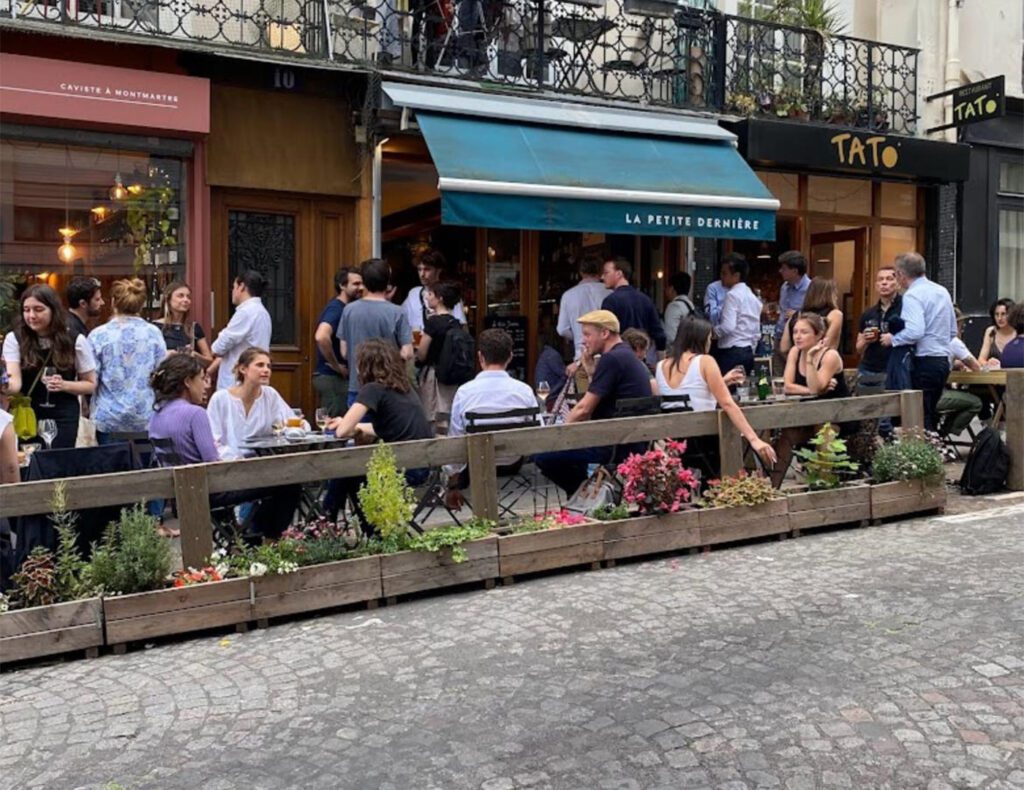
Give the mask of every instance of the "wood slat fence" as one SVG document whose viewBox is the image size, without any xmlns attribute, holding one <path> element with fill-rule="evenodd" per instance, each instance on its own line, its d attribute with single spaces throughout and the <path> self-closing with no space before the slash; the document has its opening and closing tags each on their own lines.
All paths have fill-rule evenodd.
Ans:
<svg viewBox="0 0 1024 790">
<path fill-rule="evenodd" d="M 73 509 L 133 503 L 158 498 L 175 498 L 180 521 L 183 564 L 198 567 L 213 550 L 208 494 L 363 475 L 373 447 L 335 449 L 223 462 L 67 479 L 67 507 Z M 678 437 L 718 436 L 724 474 L 735 474 L 743 467 L 744 447 L 742 438 L 723 412 L 680 412 L 556 426 L 536 427 L 391 444 L 399 467 L 419 468 L 466 462 L 470 466 L 471 498 L 476 517 L 498 519 L 497 482 L 494 458 Z M 922 425 L 922 398 L 917 390 L 832 400 L 777 403 L 747 407 L 743 410 L 755 431 L 897 416 L 905 426 Z M 48 512 L 56 481 L 37 481 L 0 486 L 0 514 L 9 517 Z M 1024 376 L 1019 377 L 1010 408 L 1019 408 L 1018 417 L 1008 417 L 1009 440 L 1015 457 L 1010 482 L 1015 490 L 1024 490 Z"/>
</svg>

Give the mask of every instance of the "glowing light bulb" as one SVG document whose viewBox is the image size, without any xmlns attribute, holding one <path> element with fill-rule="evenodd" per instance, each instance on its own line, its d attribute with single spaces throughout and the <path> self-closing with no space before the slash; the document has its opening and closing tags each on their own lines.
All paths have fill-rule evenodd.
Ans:
<svg viewBox="0 0 1024 790">
<path fill-rule="evenodd" d="M 109 191 L 109 196 L 111 200 L 116 201 L 124 200 L 129 194 L 128 190 L 124 187 L 121 175 L 118 172 L 115 176 L 115 184 Z"/>
<path fill-rule="evenodd" d="M 144 191 L 144 187 L 140 184 L 132 184 L 127 186 L 127 190 L 130 194 L 135 195 L 139 195 Z"/>
<path fill-rule="evenodd" d="M 77 257 L 77 250 L 71 242 L 69 238 L 65 236 L 65 240 L 58 250 L 58 256 L 61 261 L 65 263 L 72 263 Z"/>
</svg>

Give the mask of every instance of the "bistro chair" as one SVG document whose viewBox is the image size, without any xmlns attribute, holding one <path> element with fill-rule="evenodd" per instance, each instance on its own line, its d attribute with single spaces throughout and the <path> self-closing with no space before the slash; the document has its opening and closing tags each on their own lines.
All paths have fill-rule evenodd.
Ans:
<svg viewBox="0 0 1024 790">
<path fill-rule="evenodd" d="M 499 514 L 513 520 L 516 516 L 514 508 L 527 494 L 532 492 L 533 500 L 533 514 L 538 516 L 539 473 L 535 465 L 530 464 L 531 473 L 527 474 L 523 469 L 527 462 L 527 457 L 521 456 L 507 464 L 496 466 L 496 474 L 499 479 L 498 498 Z M 541 425 L 540 407 L 524 407 L 497 412 L 470 411 L 465 413 L 465 429 L 467 435 L 515 429 Z M 546 513 L 548 503 L 548 487 L 544 486 L 542 498 Z"/>
</svg>

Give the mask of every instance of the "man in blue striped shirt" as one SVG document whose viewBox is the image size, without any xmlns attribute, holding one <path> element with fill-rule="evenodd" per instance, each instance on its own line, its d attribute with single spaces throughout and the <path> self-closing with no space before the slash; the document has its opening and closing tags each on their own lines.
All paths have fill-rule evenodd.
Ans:
<svg viewBox="0 0 1024 790">
<path fill-rule="evenodd" d="M 914 346 L 914 356 L 911 377 L 913 388 L 923 390 L 925 427 L 929 432 L 937 429 L 937 406 L 950 371 L 949 355 L 951 342 L 957 335 L 956 315 L 947 289 L 927 279 L 925 260 L 918 252 L 907 252 L 897 257 L 895 265 L 898 280 L 904 291 L 901 314 L 905 327 L 896 334 L 884 333 L 880 339 L 884 346 Z"/>
</svg>

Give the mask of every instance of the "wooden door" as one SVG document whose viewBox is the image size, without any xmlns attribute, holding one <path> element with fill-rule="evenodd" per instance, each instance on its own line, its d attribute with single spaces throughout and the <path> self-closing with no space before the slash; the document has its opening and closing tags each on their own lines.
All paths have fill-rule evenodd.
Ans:
<svg viewBox="0 0 1024 790">
<path fill-rule="evenodd" d="M 856 367 L 858 360 L 855 349 L 858 321 L 870 296 L 871 284 L 865 280 L 865 274 L 868 270 L 867 261 L 867 227 L 837 231 L 816 233 L 810 235 L 810 275 L 827 277 L 836 279 L 839 287 L 840 308 L 844 314 L 844 325 L 840 349 L 843 354 L 845 367 Z M 842 262 L 849 264 L 852 259 L 852 266 L 839 271 L 838 264 Z"/>
<path fill-rule="evenodd" d="M 231 282 L 238 273 L 252 267 L 263 274 L 269 285 L 263 300 L 272 318 L 273 385 L 290 404 L 301 408 L 309 418 L 317 407 L 311 380 L 316 357 L 314 340 L 315 324 L 324 305 L 333 295 L 333 273 L 340 265 L 351 265 L 354 252 L 354 201 L 330 201 L 254 191 L 214 190 L 212 197 L 212 253 L 213 319 L 216 334 L 227 322 L 233 310 L 230 302 Z"/>
</svg>

